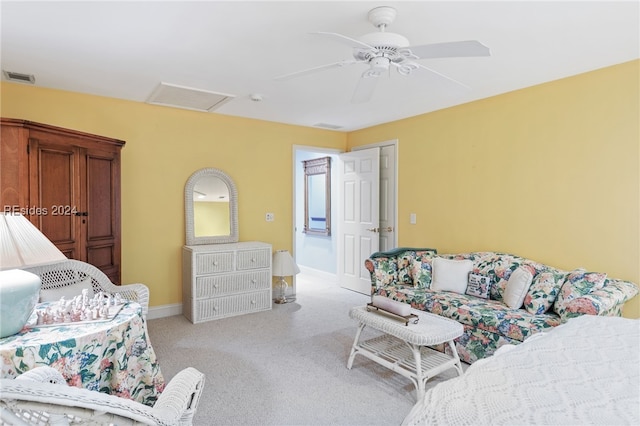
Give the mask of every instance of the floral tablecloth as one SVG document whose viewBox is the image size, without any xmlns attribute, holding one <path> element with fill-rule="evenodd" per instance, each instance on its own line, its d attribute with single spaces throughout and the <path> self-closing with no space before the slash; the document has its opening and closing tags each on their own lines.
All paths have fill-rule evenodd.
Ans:
<svg viewBox="0 0 640 426">
<path fill-rule="evenodd" d="M 71 386 L 80 387 L 134 400 L 147 405 L 152 406 L 164 388 L 165 382 L 153 349 L 149 340 L 139 304 L 128 302 L 113 320 L 107 321 L 25 328 L 15 335 L 0 339 L 1 378 L 14 378 L 23 373 L 38 366 L 48 365 L 58 370 Z"/>
</svg>

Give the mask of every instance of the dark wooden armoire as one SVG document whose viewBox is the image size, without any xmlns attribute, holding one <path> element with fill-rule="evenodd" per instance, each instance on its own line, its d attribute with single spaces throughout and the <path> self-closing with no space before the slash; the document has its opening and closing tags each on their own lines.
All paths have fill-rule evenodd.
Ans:
<svg viewBox="0 0 640 426">
<path fill-rule="evenodd" d="M 121 271 L 120 174 L 120 156 L 124 141 L 19 119 L 2 118 L 0 125 L 0 206 L 4 212 L 17 212 L 26 216 L 69 258 L 81 260 L 92 264 L 101 269 L 115 284 L 120 284 Z"/>
</svg>

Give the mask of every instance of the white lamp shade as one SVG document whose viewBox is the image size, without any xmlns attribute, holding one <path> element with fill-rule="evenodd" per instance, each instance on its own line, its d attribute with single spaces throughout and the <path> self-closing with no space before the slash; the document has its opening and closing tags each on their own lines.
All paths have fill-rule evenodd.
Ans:
<svg viewBox="0 0 640 426">
<path fill-rule="evenodd" d="M 36 275 L 18 268 L 49 263 L 67 259 L 63 253 L 25 217 L 19 214 L 1 213 L 0 219 L 0 337 L 4 338 L 19 332 L 28 320 L 39 298 L 41 279 Z"/>
<path fill-rule="evenodd" d="M 286 250 L 279 250 L 274 252 L 272 260 L 272 275 L 280 277 L 288 276 L 292 276 L 298 274 L 300 270 L 298 266 L 294 261 L 290 253 Z"/>
<path fill-rule="evenodd" d="M 67 259 L 63 253 L 43 234 L 28 220 L 23 216 L 18 214 L 4 213 L 0 213 L 0 270 L 10 269 L 36 265 L 50 263 Z"/>
</svg>

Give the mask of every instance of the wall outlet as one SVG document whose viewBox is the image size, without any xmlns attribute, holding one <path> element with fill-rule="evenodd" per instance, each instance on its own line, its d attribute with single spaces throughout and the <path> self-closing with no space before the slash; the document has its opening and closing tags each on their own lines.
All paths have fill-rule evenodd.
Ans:
<svg viewBox="0 0 640 426">
<path fill-rule="evenodd" d="M 274 213 L 266 213 L 265 219 L 267 222 L 271 222 L 274 221 Z"/>
<path fill-rule="evenodd" d="M 415 213 L 411 213 L 410 216 L 410 224 L 416 224 L 416 215 Z"/>
</svg>

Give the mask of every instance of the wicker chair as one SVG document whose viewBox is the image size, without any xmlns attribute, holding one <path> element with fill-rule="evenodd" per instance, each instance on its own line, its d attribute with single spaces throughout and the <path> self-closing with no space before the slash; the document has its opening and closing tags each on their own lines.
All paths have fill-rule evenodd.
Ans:
<svg viewBox="0 0 640 426">
<path fill-rule="evenodd" d="M 148 312 L 149 296 L 149 290 L 147 286 L 143 284 L 131 284 L 118 286 L 112 283 L 108 277 L 100 270 L 96 267 L 88 263 L 71 259 L 44 265 L 28 267 L 22 268 L 26 271 L 31 272 L 39 276 L 42 279 L 41 290 L 56 289 L 75 285 L 79 285 L 90 276 L 94 293 L 100 292 L 100 291 L 113 294 L 120 293 L 124 299 L 137 302 L 142 306 L 143 317 L 146 318 Z"/>
<path fill-rule="evenodd" d="M 104 425 L 108 424 L 121 425 L 191 425 L 203 388 L 205 375 L 191 367 L 185 368 L 172 378 L 154 405 L 150 407 L 131 400 L 90 390 L 68 386 L 56 370 L 50 367 L 38 367 L 23 374 L 15 379 L 0 379 L 0 424 L 7 424 L 19 426 L 61 425 L 78 424 Z"/>
</svg>

